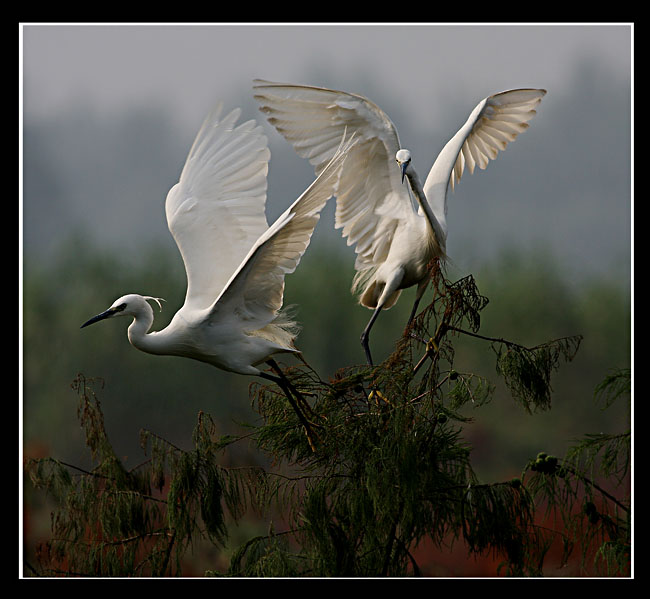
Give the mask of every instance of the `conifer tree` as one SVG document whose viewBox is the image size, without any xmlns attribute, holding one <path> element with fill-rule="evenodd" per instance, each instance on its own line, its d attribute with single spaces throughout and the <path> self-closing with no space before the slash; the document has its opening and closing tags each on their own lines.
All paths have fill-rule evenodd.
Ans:
<svg viewBox="0 0 650 599">
<path fill-rule="evenodd" d="M 589 434 L 561 458 L 541 452 L 522 467 L 522 477 L 491 483 L 481 482 L 472 469 L 469 447 L 463 438 L 463 405 L 486 405 L 495 389 L 487 378 L 454 369 L 454 341 L 462 335 L 488 345 L 494 353 L 496 370 L 521 408 L 531 413 L 552 408 L 551 377 L 563 362 L 572 361 L 580 345 L 580 335 L 557 339 L 529 348 L 505 339 L 480 335 L 480 315 L 488 300 L 480 294 L 472 276 L 450 283 L 435 262 L 430 269 L 434 300 L 411 323 L 387 360 L 375 367 L 351 366 L 325 380 L 306 363 L 283 369 L 310 423 L 311 438 L 280 388 L 260 383 L 251 384 L 251 401 L 263 420 L 248 433 L 271 459 L 269 467 L 229 468 L 220 464 L 224 451 L 245 437 L 218 437 L 210 415 L 199 412 L 191 451 L 184 451 L 147 430 L 141 440 L 146 459 L 139 467 L 126 471 L 108 440 L 95 382 L 80 375 L 73 385 L 79 396 L 79 416 L 95 466 L 87 471 L 51 458 L 30 461 L 26 467 L 35 486 L 51 492 L 57 506 L 52 518 L 52 538 L 39 549 L 38 563 L 25 565 L 34 576 L 181 576 L 188 551 L 200 540 L 225 548 L 230 527 L 253 510 L 268 522 L 267 533 L 249 538 L 231 554 L 228 568 L 209 568 L 206 576 L 347 577 L 421 576 L 414 549 L 425 542 L 443 550 L 452 542 L 464 542 L 471 555 L 496 555 L 502 561 L 497 575 L 542 576 L 549 548 L 561 544 L 563 564 L 576 555 L 584 572 L 623 577 L 630 574 L 629 430 L 615 435 Z M 629 394 L 630 370 L 610 373 L 594 393 L 605 409 Z"/>
</svg>

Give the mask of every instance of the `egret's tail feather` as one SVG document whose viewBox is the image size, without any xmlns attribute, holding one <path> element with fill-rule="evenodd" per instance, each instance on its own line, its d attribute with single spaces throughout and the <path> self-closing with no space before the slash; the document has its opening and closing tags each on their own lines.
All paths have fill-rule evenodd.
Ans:
<svg viewBox="0 0 650 599">
<path fill-rule="evenodd" d="M 352 293 L 358 296 L 359 303 L 363 306 L 370 309 L 375 309 L 383 290 L 383 285 L 378 285 L 375 278 L 376 268 L 372 267 L 364 270 L 357 271 L 354 277 L 352 287 Z M 386 299 L 382 307 L 385 310 L 391 308 L 397 301 L 402 291 L 398 289 Z"/>
<path fill-rule="evenodd" d="M 287 351 L 297 351 L 293 342 L 300 332 L 301 327 L 295 319 L 295 314 L 297 310 L 295 306 L 287 306 L 281 310 L 273 321 L 262 328 L 255 331 L 253 334 L 263 338 L 287 349 Z"/>
</svg>

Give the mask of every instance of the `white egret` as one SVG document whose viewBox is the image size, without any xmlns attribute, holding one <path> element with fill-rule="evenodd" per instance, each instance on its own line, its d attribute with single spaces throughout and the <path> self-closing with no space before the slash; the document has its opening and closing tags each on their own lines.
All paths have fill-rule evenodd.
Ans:
<svg viewBox="0 0 650 599">
<path fill-rule="evenodd" d="M 161 303 L 157 298 L 132 294 L 121 296 L 106 310 L 84 323 L 81 328 L 108 318 L 127 316 L 133 319 L 128 329 L 129 342 L 138 349 L 152 354 L 180 356 L 202 361 L 224 370 L 245 375 L 257 375 L 280 384 L 295 408 L 286 379 L 271 356 L 282 352 L 299 353 L 294 344 L 297 324 L 282 310 L 285 275 L 294 271 L 308 246 L 322 209 L 333 193 L 351 138 L 341 144 L 317 178 L 297 200 L 269 227 L 265 212 L 268 163 L 271 155 L 262 128 L 253 120 L 236 125 L 241 112 L 238 107 L 222 118 L 220 103 L 204 121 L 191 148 L 178 182 L 169 191 L 165 204 L 168 227 L 180 250 L 187 274 L 187 289 L 184 303 L 166 328 L 150 333 L 154 318 L 149 299 Z M 259 366 L 268 362 L 278 376 L 261 371 Z M 307 429 L 306 421 L 296 409 Z"/>
<path fill-rule="evenodd" d="M 393 306 L 403 289 L 418 285 L 409 324 L 413 318 L 428 282 L 428 264 L 434 258 L 446 259 L 447 222 L 447 190 L 461 179 L 465 166 L 473 173 L 475 166 L 485 169 L 489 162 L 528 126 L 528 122 L 536 113 L 535 108 L 547 91 L 541 89 L 516 89 L 494 94 L 480 101 L 464 124 L 442 149 L 422 186 L 412 164 L 410 152 L 401 147 L 396 128 L 388 117 L 376 104 L 359 95 L 318 87 L 270 82 L 256 79 L 253 87 L 255 97 L 269 121 L 293 146 L 299 156 L 309 159 L 318 174 L 333 155 L 344 129 L 357 135 L 357 143 L 350 151 L 342 171 L 336 197 L 335 228 L 341 228 L 348 245 L 355 245 L 356 272 L 352 288 L 362 305 L 374 311 L 361 337 L 368 364 L 373 365 L 368 342 L 370 331 L 380 312 Z M 403 177 L 406 177 L 418 205 L 416 210 Z"/>
</svg>

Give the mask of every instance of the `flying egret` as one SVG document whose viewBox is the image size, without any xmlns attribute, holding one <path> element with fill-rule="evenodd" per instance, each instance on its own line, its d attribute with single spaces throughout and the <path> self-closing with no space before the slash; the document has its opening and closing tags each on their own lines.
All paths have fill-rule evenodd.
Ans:
<svg viewBox="0 0 650 599">
<path fill-rule="evenodd" d="M 308 246 L 322 209 L 333 194 L 347 150 L 354 142 L 350 137 L 342 143 L 311 185 L 270 227 L 267 223 L 265 209 L 268 163 L 271 155 L 262 128 L 253 120 L 236 125 L 241 112 L 238 107 L 221 119 L 222 104 L 218 104 L 204 121 L 192 146 L 178 181 L 168 192 L 165 204 L 168 227 L 180 250 L 187 274 L 187 289 L 184 303 L 164 330 L 150 332 L 154 317 L 149 299 L 161 304 L 159 298 L 130 294 L 120 297 L 107 310 L 83 323 L 82 328 L 108 318 L 127 316 L 133 319 L 128 329 L 128 339 L 135 348 L 151 354 L 181 356 L 205 362 L 224 370 L 245 375 L 257 375 L 280 384 L 295 409 L 287 381 L 272 357 L 279 352 L 299 353 L 294 344 L 297 324 L 282 310 L 285 275 L 294 271 Z M 266 361 L 278 376 L 265 373 L 259 368 Z M 296 409 L 308 431 L 307 423 Z"/>
<path fill-rule="evenodd" d="M 526 128 L 546 90 L 540 89 L 516 89 L 494 94 L 480 101 L 464 124 L 442 149 L 422 186 L 412 164 L 410 152 L 401 147 L 396 128 L 387 115 L 373 102 L 359 95 L 318 87 L 270 82 L 256 79 L 253 86 L 254 95 L 267 119 L 293 146 L 299 156 L 309 159 L 317 174 L 321 172 L 335 151 L 343 131 L 354 132 L 358 142 L 350 151 L 341 173 L 336 202 L 335 226 L 356 250 L 355 273 L 352 291 L 358 293 L 360 304 L 374 311 L 360 338 L 368 363 L 373 364 L 368 342 L 370 331 L 380 312 L 393 306 L 403 289 L 417 285 L 416 297 L 408 322 L 412 321 L 428 282 L 428 264 L 434 258 L 446 259 L 447 216 L 447 190 L 460 180 L 466 165 L 472 174 L 475 167 L 485 169 L 489 162 Z M 405 176 L 418 204 L 417 211 L 411 201 L 407 186 L 403 185 Z"/>
</svg>

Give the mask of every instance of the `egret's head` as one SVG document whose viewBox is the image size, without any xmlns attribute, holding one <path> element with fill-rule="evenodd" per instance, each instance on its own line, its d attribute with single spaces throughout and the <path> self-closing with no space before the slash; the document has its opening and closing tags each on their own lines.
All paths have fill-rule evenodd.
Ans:
<svg viewBox="0 0 650 599">
<path fill-rule="evenodd" d="M 402 178 L 402 182 L 403 182 L 406 170 L 411 161 L 411 157 L 410 152 L 406 149 L 400 149 L 396 154 L 395 159 L 401 170 Z"/>
<path fill-rule="evenodd" d="M 82 328 L 108 318 L 119 316 L 131 316 L 136 317 L 144 311 L 151 312 L 151 308 L 146 300 L 153 300 L 157 302 L 160 309 L 162 309 L 160 301 L 165 301 L 161 298 L 156 298 L 148 296 L 142 296 L 135 294 L 128 294 L 117 299 L 108 309 L 85 322 L 81 327 Z"/>
</svg>

